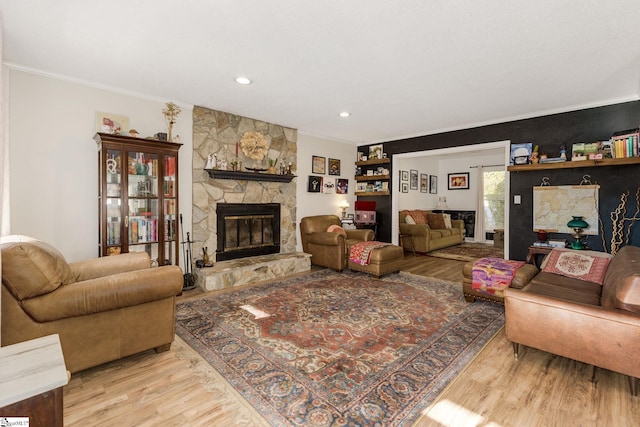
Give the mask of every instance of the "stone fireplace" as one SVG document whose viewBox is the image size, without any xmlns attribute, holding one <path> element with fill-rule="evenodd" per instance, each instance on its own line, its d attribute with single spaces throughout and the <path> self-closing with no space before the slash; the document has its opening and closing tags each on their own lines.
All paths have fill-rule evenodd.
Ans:
<svg viewBox="0 0 640 427">
<path fill-rule="evenodd" d="M 221 261 L 268 254 L 280 253 L 280 205 L 275 203 L 218 203 L 216 212 L 218 236 L 217 240 L 216 261 Z"/>
<path fill-rule="evenodd" d="M 260 161 L 245 157 L 241 150 L 237 150 L 237 144 L 246 132 L 257 131 L 264 135 L 269 147 L 263 163 L 271 159 L 278 159 L 278 165 L 291 163 L 294 174 L 297 161 L 297 130 L 261 121 L 200 107 L 193 107 L 193 214 L 192 220 L 193 252 L 194 259 L 202 258 L 202 249 L 206 247 L 210 256 L 216 254 L 216 261 L 220 261 L 240 250 L 252 257 L 251 250 L 245 250 L 244 246 L 253 246 L 257 240 L 257 233 L 252 240 L 237 241 L 238 248 L 231 251 L 225 249 L 221 238 L 223 224 L 218 217 L 218 210 L 220 206 L 228 205 L 273 204 L 280 207 L 279 232 L 279 244 L 274 243 L 268 250 L 283 254 L 296 253 L 296 187 L 295 180 L 290 182 L 267 182 L 259 179 L 260 174 L 256 174 L 257 179 L 229 179 L 211 178 L 205 169 L 210 154 L 230 165 L 235 161 L 242 162 L 242 172 L 248 167 L 256 167 Z M 272 231 L 261 231 L 261 240 L 271 232 L 275 238 L 277 233 L 275 224 Z M 267 249 L 263 247 L 259 249 L 253 248 L 255 255 L 263 255 L 262 251 Z M 231 246 L 238 235 L 228 241 Z"/>
</svg>

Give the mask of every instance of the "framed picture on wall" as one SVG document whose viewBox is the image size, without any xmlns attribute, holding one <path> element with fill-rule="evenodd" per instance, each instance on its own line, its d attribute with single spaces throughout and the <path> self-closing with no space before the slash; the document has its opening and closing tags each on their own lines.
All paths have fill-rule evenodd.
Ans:
<svg viewBox="0 0 640 427">
<path fill-rule="evenodd" d="M 429 190 L 429 185 L 428 174 L 420 174 L 420 192 L 427 193 Z"/>
<path fill-rule="evenodd" d="M 418 188 L 418 171 L 416 170 L 410 170 L 410 189 L 413 190 L 417 190 Z"/>
<path fill-rule="evenodd" d="M 469 189 L 469 175 L 468 171 L 463 173 L 452 173 L 448 174 L 448 190 L 458 190 Z"/>
<path fill-rule="evenodd" d="M 337 178 L 336 181 L 336 193 L 339 194 L 348 194 L 348 179 Z"/>
<path fill-rule="evenodd" d="M 340 159 L 335 159 L 329 158 L 328 161 L 328 166 L 329 164 L 328 171 L 329 175 L 340 175 Z"/>
<path fill-rule="evenodd" d="M 408 171 L 404 170 L 402 170 L 400 171 L 401 177 L 401 181 L 408 181 L 409 179 L 409 175 Z"/>
<path fill-rule="evenodd" d="M 318 176 L 309 176 L 308 181 L 308 192 L 313 193 L 320 193 L 322 190 L 323 178 Z"/>
<path fill-rule="evenodd" d="M 409 184 L 407 182 L 403 182 L 401 185 L 401 192 L 404 193 L 408 193 L 409 188 Z"/>
<path fill-rule="evenodd" d="M 434 175 L 430 175 L 429 193 L 432 194 L 437 194 L 437 181 L 438 177 Z"/>
<path fill-rule="evenodd" d="M 312 173 L 319 174 L 325 174 L 325 157 L 315 156 L 316 155 L 312 156 Z"/>
</svg>

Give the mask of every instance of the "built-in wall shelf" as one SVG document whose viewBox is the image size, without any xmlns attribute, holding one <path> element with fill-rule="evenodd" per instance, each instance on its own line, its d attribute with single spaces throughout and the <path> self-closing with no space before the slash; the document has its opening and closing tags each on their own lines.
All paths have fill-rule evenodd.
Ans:
<svg viewBox="0 0 640 427">
<path fill-rule="evenodd" d="M 290 174 L 272 174 L 259 172 L 241 171 L 236 171 L 212 169 L 205 169 L 207 172 L 210 178 L 221 179 L 246 180 L 276 182 L 283 182 L 287 183 L 293 181 L 291 180 L 297 176 Z"/>
<path fill-rule="evenodd" d="M 355 196 L 375 197 L 380 196 L 388 196 L 390 195 L 390 191 L 386 191 L 382 190 L 384 191 L 377 191 L 359 192 L 355 192 Z"/>
<path fill-rule="evenodd" d="M 356 181 L 376 181 L 389 180 L 391 176 L 387 175 L 359 175 L 354 177 Z"/>
<path fill-rule="evenodd" d="M 548 170 L 555 169 L 565 169 L 590 167 L 613 166 L 640 164 L 640 157 L 632 157 L 628 158 L 621 158 L 594 160 L 570 161 L 551 163 L 544 163 L 520 165 L 514 165 L 508 166 L 507 170 L 511 172 Z"/>
<path fill-rule="evenodd" d="M 355 162 L 356 167 L 357 166 L 370 166 L 374 165 L 389 164 L 391 159 L 387 158 L 383 158 L 381 159 L 372 159 L 364 161 L 359 161 Z"/>
</svg>

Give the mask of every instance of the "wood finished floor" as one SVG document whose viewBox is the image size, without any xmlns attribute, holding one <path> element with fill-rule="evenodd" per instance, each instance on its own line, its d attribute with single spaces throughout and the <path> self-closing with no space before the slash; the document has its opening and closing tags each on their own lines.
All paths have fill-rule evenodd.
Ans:
<svg viewBox="0 0 640 427">
<path fill-rule="evenodd" d="M 640 397 L 631 396 L 627 377 L 608 371 L 529 348 L 523 351 L 518 361 L 514 360 L 511 345 L 500 331 L 495 337 L 422 415 L 415 426 L 483 426 L 487 427 L 510 426 L 640 426 Z M 150 351 L 74 374 L 64 390 L 64 419 L 66 427 L 105 426 L 264 426 L 269 425 L 196 353 L 177 337 L 170 350 L 160 354 Z M 403 271 L 461 283 L 464 262 L 407 254 Z M 200 291 L 192 291 L 183 295 L 183 299 L 197 297 Z"/>
</svg>

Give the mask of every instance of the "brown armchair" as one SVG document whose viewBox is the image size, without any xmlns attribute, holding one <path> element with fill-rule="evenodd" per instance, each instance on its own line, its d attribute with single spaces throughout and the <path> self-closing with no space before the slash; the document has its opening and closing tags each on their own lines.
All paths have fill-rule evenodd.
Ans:
<svg viewBox="0 0 640 427">
<path fill-rule="evenodd" d="M 320 215 L 318 216 L 311 216 L 302 218 L 300 225 L 301 240 L 303 251 L 312 255 L 311 260 L 311 264 L 327 267 L 337 271 L 341 271 L 347 267 L 349 254 L 349 247 L 354 243 L 373 240 L 374 236 L 373 230 L 367 229 L 345 230 L 346 237 L 341 233 L 327 231 L 331 225 L 341 226 L 341 222 L 339 217 L 335 215 Z"/>
<path fill-rule="evenodd" d="M 59 334 L 67 369 L 72 373 L 153 348 L 157 351 L 168 350 L 174 338 L 175 329 L 175 296 L 181 292 L 183 281 L 182 270 L 177 266 L 150 267 L 150 257 L 145 253 L 131 253 L 68 264 L 58 251 L 46 243 L 22 236 L 9 236 L 0 241 L 2 265 L 1 316 L 1 345 L 5 346 L 52 334 Z"/>
</svg>

